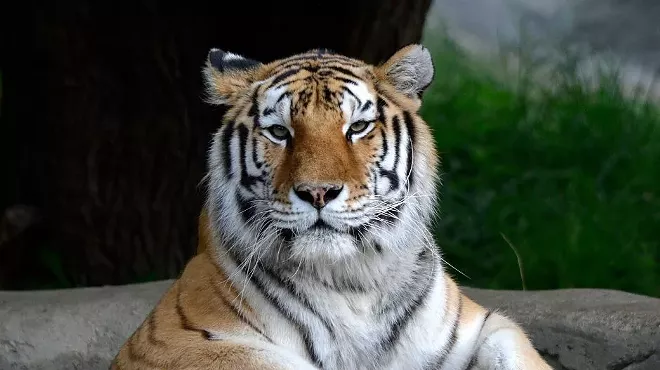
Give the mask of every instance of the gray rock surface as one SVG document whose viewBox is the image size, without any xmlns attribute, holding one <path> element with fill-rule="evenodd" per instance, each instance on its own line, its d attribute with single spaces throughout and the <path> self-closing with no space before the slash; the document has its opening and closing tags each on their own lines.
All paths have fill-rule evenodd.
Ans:
<svg viewBox="0 0 660 370">
<path fill-rule="evenodd" d="M 138 326 L 170 285 L 172 281 L 163 281 L 136 285 L 49 291 L 15 292 L 0 292 L 0 370 L 19 369 L 41 370 L 78 369 L 85 370 L 108 369 L 110 362 L 123 342 Z"/>
<path fill-rule="evenodd" d="M 90 369 L 107 369 L 118 348 L 141 322 L 156 303 L 171 281 L 162 281 L 135 285 L 53 291 L 25 292 L 0 292 L 0 369 Z M 528 330 L 539 350 L 559 369 L 660 370 L 660 299 L 607 290 L 566 290 L 533 292 L 497 291 L 464 288 L 466 294 L 485 306 L 498 309 L 509 314 Z"/>
</svg>

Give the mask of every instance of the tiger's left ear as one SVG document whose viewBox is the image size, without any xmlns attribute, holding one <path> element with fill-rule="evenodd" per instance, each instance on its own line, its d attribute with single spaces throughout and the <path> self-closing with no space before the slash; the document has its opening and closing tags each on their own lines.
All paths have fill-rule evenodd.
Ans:
<svg viewBox="0 0 660 370">
<path fill-rule="evenodd" d="M 429 50 L 424 46 L 417 44 L 411 44 L 399 50 L 384 63 L 376 67 L 376 74 L 379 78 L 388 82 L 399 92 L 414 100 L 421 99 L 423 93 L 433 80 L 434 76 L 434 68 L 432 59 Z"/>
<path fill-rule="evenodd" d="M 203 71 L 204 81 L 206 85 L 207 101 L 212 104 L 220 105 L 227 104 L 236 96 L 246 91 L 252 83 L 256 81 L 258 69 L 264 64 L 236 54 L 213 48 L 209 51 Z"/>
</svg>

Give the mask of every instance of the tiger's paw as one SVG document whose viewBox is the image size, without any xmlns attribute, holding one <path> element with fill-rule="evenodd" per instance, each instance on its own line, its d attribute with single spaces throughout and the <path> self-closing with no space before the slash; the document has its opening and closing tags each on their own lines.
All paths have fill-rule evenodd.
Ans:
<svg viewBox="0 0 660 370">
<path fill-rule="evenodd" d="M 553 370 L 545 361 L 536 350 L 521 328 L 512 322 L 507 318 L 498 314 L 494 313 L 490 318 L 484 329 L 487 329 L 482 334 L 481 342 L 478 348 L 476 355 L 468 368 L 470 370 Z"/>
</svg>

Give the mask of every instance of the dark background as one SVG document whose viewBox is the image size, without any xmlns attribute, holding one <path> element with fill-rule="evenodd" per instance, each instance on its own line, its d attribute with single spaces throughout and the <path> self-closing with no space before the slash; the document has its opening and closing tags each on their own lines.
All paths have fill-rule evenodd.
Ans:
<svg viewBox="0 0 660 370">
<path fill-rule="evenodd" d="M 205 190 L 199 184 L 205 170 L 205 155 L 211 136 L 219 121 L 221 111 L 202 102 L 201 68 L 209 48 L 216 47 L 265 62 L 320 46 L 374 63 L 383 61 L 399 48 L 420 39 L 430 0 L 340 0 L 319 2 L 288 1 L 266 2 L 136 1 L 132 3 L 77 1 L 55 4 L 12 3 L 16 8 L 0 10 L 0 71 L 2 80 L 0 122 L 0 164 L 3 175 L 0 184 L 0 289 L 36 289 L 128 283 L 175 277 L 195 249 L 197 217 Z"/>
</svg>

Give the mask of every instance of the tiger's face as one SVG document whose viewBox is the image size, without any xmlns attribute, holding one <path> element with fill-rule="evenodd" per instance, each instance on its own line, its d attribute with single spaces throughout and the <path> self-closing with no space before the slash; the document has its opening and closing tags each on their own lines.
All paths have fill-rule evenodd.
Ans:
<svg viewBox="0 0 660 370">
<path fill-rule="evenodd" d="M 250 256 L 279 256 L 283 251 L 296 261 L 318 260 L 336 261 L 358 253 L 380 253 L 385 249 L 395 250 L 430 220 L 434 201 L 436 155 L 429 129 L 417 114 L 422 92 L 432 81 L 433 69 L 429 52 L 418 44 L 400 50 L 381 66 L 373 66 L 344 56 L 317 50 L 265 64 L 216 49 L 210 51 L 204 71 L 209 103 L 227 106 L 222 124 L 214 136 L 209 163 L 209 208 L 222 237 L 240 243 L 242 252 Z"/>
</svg>

